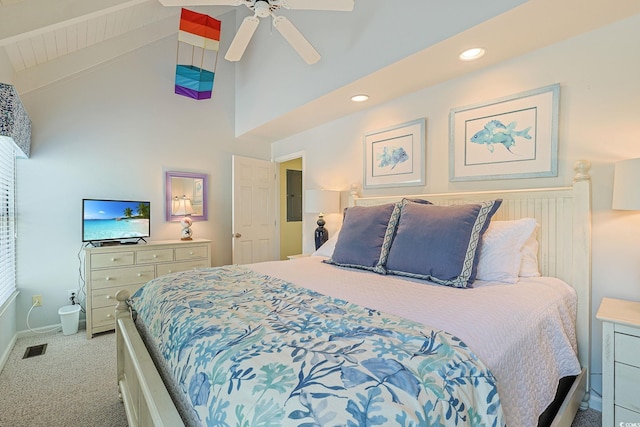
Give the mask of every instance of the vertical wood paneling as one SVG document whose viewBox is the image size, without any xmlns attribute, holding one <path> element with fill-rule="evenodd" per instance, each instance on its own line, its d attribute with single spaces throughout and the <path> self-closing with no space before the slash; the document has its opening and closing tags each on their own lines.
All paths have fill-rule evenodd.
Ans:
<svg viewBox="0 0 640 427">
<path fill-rule="evenodd" d="M 57 56 L 59 56 L 67 54 L 67 32 L 65 28 L 62 28 L 55 31 L 56 47 L 56 52 Z"/>
<path fill-rule="evenodd" d="M 21 40 L 23 41 L 18 42 L 18 47 L 21 53 L 22 59 L 24 63 L 25 68 L 30 68 L 37 64 L 35 58 L 30 40 Z"/>
<path fill-rule="evenodd" d="M 56 43 L 55 32 L 48 32 L 43 34 L 43 38 L 47 57 L 48 60 L 54 60 L 57 56 L 57 50 Z"/>
<path fill-rule="evenodd" d="M 34 56 L 37 64 L 44 64 L 48 59 L 44 39 L 43 37 L 36 37 L 31 39 Z"/>
</svg>

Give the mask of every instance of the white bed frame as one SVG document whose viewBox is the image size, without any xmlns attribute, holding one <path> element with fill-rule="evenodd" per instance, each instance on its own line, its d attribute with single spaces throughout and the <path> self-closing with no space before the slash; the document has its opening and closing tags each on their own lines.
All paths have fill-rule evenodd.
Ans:
<svg viewBox="0 0 640 427">
<path fill-rule="evenodd" d="M 358 197 L 355 190 L 350 194 L 349 205 L 367 206 L 399 201 L 402 197 L 425 198 L 435 204 L 446 205 L 500 198 L 504 201 L 493 219 L 502 220 L 530 217 L 536 218 L 540 225 L 539 240 L 539 261 L 542 275 L 560 278 L 575 288 L 578 295 L 577 323 L 578 355 L 583 372 L 577 377 L 552 424 L 553 427 L 565 426 L 570 427 L 578 408 L 588 408 L 589 389 L 591 296 L 591 189 L 589 172 L 590 162 L 580 161 L 575 164 L 575 174 L 573 186 L 569 187 L 500 191 L 431 194 L 425 195 L 370 197 Z M 117 295 L 116 319 L 117 349 L 117 377 L 120 395 L 126 409 L 129 426 L 179 426 L 183 424 L 178 412 L 170 397 L 134 324 L 126 301 L 129 296 L 128 291 L 119 291 Z"/>
</svg>

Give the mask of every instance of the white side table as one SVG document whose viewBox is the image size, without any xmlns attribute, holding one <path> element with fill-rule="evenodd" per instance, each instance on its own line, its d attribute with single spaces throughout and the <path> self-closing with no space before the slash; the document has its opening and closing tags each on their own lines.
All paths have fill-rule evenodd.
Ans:
<svg viewBox="0 0 640 427">
<path fill-rule="evenodd" d="M 602 425 L 607 426 L 634 425 L 640 425 L 640 303 L 636 302 L 608 298 L 604 298 L 595 317 L 603 322 L 602 379 L 603 386 Z"/>
</svg>

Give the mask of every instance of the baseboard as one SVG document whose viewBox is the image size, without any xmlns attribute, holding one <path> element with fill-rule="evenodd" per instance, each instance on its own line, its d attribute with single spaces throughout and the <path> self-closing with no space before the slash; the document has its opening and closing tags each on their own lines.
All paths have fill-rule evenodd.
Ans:
<svg viewBox="0 0 640 427">
<path fill-rule="evenodd" d="M 47 326 L 37 328 L 33 328 L 32 327 L 33 331 L 28 329 L 17 332 L 17 338 L 24 338 L 29 337 L 38 336 L 44 333 L 49 333 L 58 332 L 62 330 L 62 325 L 60 322 L 59 324 L 55 324 Z M 80 331 L 85 329 L 86 322 L 84 319 L 79 321 L 78 334 Z"/>
<path fill-rule="evenodd" d="M 5 351 L 0 359 L 0 371 L 1 373 L 14 347 L 17 340 L 17 334 L 14 334 L 14 335 L 11 340 Z"/>
</svg>

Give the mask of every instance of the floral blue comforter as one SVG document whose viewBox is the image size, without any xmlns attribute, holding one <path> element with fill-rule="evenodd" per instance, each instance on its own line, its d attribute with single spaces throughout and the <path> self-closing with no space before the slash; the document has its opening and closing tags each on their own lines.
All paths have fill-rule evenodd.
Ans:
<svg viewBox="0 0 640 427">
<path fill-rule="evenodd" d="M 207 426 L 366 426 L 387 425 L 410 426 L 505 426 L 494 377 L 463 342 L 450 334 L 410 321 L 319 294 L 272 277 L 261 275 L 241 266 L 228 266 L 161 276 L 148 283 L 132 297 L 133 306 L 151 334 L 180 391 L 193 407 L 194 419 Z"/>
</svg>

